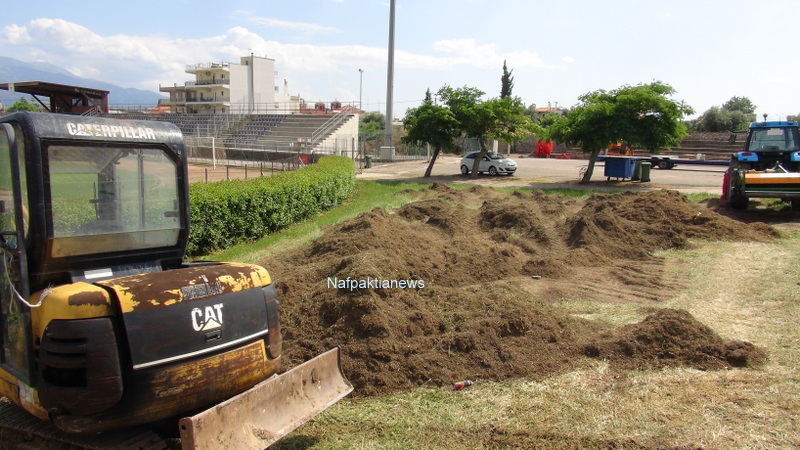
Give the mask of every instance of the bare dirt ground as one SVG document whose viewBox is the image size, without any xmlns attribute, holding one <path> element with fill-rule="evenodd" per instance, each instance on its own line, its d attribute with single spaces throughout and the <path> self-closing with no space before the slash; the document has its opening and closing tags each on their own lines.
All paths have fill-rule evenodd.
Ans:
<svg viewBox="0 0 800 450">
<path fill-rule="evenodd" d="M 210 165 L 190 165 L 188 169 L 189 183 L 202 182 L 213 182 L 225 180 L 241 179 L 242 180 L 254 178 L 262 176 L 268 176 L 271 172 L 267 170 L 262 171 L 260 167 L 246 167 L 218 165 L 214 167 Z"/>
<path fill-rule="evenodd" d="M 766 361 L 766 351 L 747 342 L 724 339 L 685 311 L 660 308 L 660 299 L 686 282 L 682 278 L 665 276 L 664 259 L 652 255 L 662 249 L 689 248 L 695 240 L 772 241 L 780 232 L 764 223 L 744 223 L 715 212 L 712 206 L 693 204 L 676 192 L 664 190 L 639 193 L 597 194 L 584 201 L 539 192 L 504 194 L 480 186 L 457 191 L 443 184 L 436 184 L 419 194 L 419 200 L 391 213 L 379 208 L 332 227 L 312 244 L 263 261 L 279 284 L 283 313 L 284 348 L 292 366 L 336 345 L 342 346 L 344 371 L 356 387 L 357 395 L 374 395 L 421 386 L 446 386 L 457 377 L 467 376 L 483 380 L 539 379 L 587 367 L 593 360 L 602 359 L 618 370 L 638 370 L 679 367 L 713 370 L 735 367 L 757 367 Z M 619 328 L 584 319 L 552 304 L 587 295 L 605 303 L 638 303 L 650 313 L 644 321 Z M 411 289 L 332 285 L 330 280 L 423 280 L 426 287 Z"/>
</svg>

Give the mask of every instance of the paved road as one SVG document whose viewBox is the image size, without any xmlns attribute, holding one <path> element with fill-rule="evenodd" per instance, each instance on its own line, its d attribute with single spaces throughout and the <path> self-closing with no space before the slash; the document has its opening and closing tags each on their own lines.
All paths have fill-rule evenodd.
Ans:
<svg viewBox="0 0 800 450">
<path fill-rule="evenodd" d="M 588 165 L 588 160 L 570 160 L 527 158 L 515 158 L 518 164 L 517 173 L 511 177 L 503 175 L 497 176 L 482 175 L 477 179 L 479 184 L 494 186 L 519 186 L 539 188 L 558 187 L 601 189 L 606 188 L 633 190 L 660 189 L 672 189 L 684 192 L 706 192 L 720 195 L 723 175 L 726 166 L 679 165 L 669 170 L 652 169 L 650 183 L 608 180 L 603 175 L 604 163 L 596 163 L 591 183 L 587 186 L 578 184 L 580 169 Z M 361 179 L 398 179 L 420 181 L 438 181 L 452 183 L 475 183 L 476 181 L 460 175 L 460 157 L 441 157 L 436 163 L 430 179 L 421 178 L 427 166 L 427 161 L 415 161 L 384 164 L 379 163 L 368 169 L 363 169 L 357 177 Z"/>
</svg>

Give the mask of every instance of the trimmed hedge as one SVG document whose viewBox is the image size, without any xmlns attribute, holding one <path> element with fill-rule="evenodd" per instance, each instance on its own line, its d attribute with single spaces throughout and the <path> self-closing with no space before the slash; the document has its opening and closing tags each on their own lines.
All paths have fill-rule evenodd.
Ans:
<svg viewBox="0 0 800 450">
<path fill-rule="evenodd" d="M 256 240 L 340 203 L 351 195 L 355 184 L 354 162 L 349 158 L 341 156 L 325 156 L 316 163 L 299 170 L 250 180 L 234 180 L 211 183 L 196 183 L 189 186 L 191 222 L 187 255 L 201 255 L 245 241 Z"/>
</svg>

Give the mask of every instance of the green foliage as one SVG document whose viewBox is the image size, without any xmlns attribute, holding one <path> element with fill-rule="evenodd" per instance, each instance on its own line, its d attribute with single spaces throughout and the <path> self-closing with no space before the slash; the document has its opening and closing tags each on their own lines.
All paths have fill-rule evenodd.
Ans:
<svg viewBox="0 0 800 450">
<path fill-rule="evenodd" d="M 734 96 L 722 105 L 722 109 L 729 111 L 737 111 L 742 112 L 748 114 L 755 114 L 756 107 L 748 97 L 742 97 Z"/>
<path fill-rule="evenodd" d="M 460 133 L 458 128 L 459 124 L 452 112 L 447 108 L 427 101 L 418 107 L 407 110 L 404 122 L 406 134 L 402 139 L 403 144 L 420 145 L 429 144 L 436 149 L 454 149 L 454 140 Z"/>
<path fill-rule="evenodd" d="M 525 109 L 524 114 L 530 118 L 533 122 L 538 122 L 540 117 L 540 115 L 538 111 L 537 110 L 537 105 L 535 104 L 531 104 Z"/>
<path fill-rule="evenodd" d="M 599 90 L 585 94 L 580 97 L 581 103 L 570 111 L 566 116 L 557 118 L 547 130 L 547 138 L 568 145 L 579 145 L 584 152 L 591 153 L 589 167 L 582 182 L 588 182 L 591 177 L 596 157 L 602 149 L 613 143 L 622 142 L 637 148 L 654 150 L 676 146 L 687 133 L 686 127 L 678 120 L 686 114 L 692 114 L 692 109 L 669 98 L 674 92 L 672 86 L 659 82 L 634 86 L 624 86 L 612 91 Z"/>
<path fill-rule="evenodd" d="M 434 154 L 429 163 L 424 176 L 429 177 L 441 149 L 455 149 L 454 139 L 460 135 L 459 123 L 452 112 L 448 108 L 433 104 L 430 90 L 427 90 L 424 103 L 418 107 L 407 110 L 404 120 L 405 135 L 401 140 L 404 144 L 417 145 L 430 144 L 434 149 Z"/>
<path fill-rule="evenodd" d="M 34 104 L 30 103 L 23 98 L 19 98 L 21 99 L 17 101 L 8 108 L 7 107 L 6 112 L 27 111 L 34 111 L 32 112 L 40 111 L 40 108 Z"/>
<path fill-rule="evenodd" d="M 384 115 L 378 112 L 370 112 L 361 116 L 359 124 L 359 133 L 367 134 L 367 140 L 382 135 L 385 125 L 385 119 Z"/>
<path fill-rule="evenodd" d="M 694 124 L 694 129 L 698 131 L 715 132 L 741 131 L 747 129 L 750 122 L 755 121 L 756 115 L 747 113 L 740 111 L 731 111 L 715 106 L 713 106 L 697 118 Z"/>
<path fill-rule="evenodd" d="M 355 178 L 353 161 L 347 157 L 331 156 L 321 158 L 319 162 L 300 170 L 252 180 L 235 180 L 204 184 L 199 182 L 190 186 L 191 227 L 187 251 L 189 255 L 203 254 L 241 242 L 257 239 L 339 204 L 352 193 Z"/>
<path fill-rule="evenodd" d="M 511 97 L 491 99 L 487 101 L 482 101 L 483 92 L 475 88 L 467 87 L 455 89 L 445 85 L 440 90 L 438 95 L 451 111 L 460 125 L 460 129 L 466 136 L 476 138 L 481 142 L 481 147 L 485 148 L 487 139 L 496 139 L 508 142 L 516 142 L 537 131 L 538 128 L 525 113 L 525 108 L 520 99 Z"/>
<path fill-rule="evenodd" d="M 755 112 L 756 106 L 746 97 L 740 97 L 734 96 L 722 105 L 722 107 L 713 106 L 706 111 L 694 121 L 693 128 L 698 131 L 714 132 L 737 131 L 747 130 L 750 122 L 756 121 L 756 116 Z"/>
<path fill-rule="evenodd" d="M 485 93 L 475 88 L 467 87 L 455 89 L 445 85 L 439 90 L 438 95 L 448 107 L 458 122 L 460 131 L 468 137 L 476 138 L 480 142 L 481 152 L 475 160 L 472 171 L 472 178 L 477 177 L 477 169 L 480 161 L 487 152 L 487 139 L 495 139 L 512 143 L 520 141 L 540 129 L 525 113 L 525 108 L 520 99 L 511 97 L 496 98 L 485 101 L 480 100 Z"/>
<path fill-rule="evenodd" d="M 500 97 L 503 98 L 509 97 L 511 96 L 514 84 L 513 79 L 514 81 L 513 75 L 512 77 L 513 69 L 509 71 L 506 64 L 506 62 L 504 59 L 503 70 L 503 74 L 501 78 L 501 92 Z"/>
</svg>

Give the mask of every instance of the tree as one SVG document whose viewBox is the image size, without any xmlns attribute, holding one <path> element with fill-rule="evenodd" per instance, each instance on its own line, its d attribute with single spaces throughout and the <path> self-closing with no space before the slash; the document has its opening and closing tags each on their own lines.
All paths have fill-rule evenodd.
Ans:
<svg viewBox="0 0 800 450">
<path fill-rule="evenodd" d="M 706 111 L 697 118 L 694 125 L 697 131 L 716 132 L 747 130 L 750 122 L 756 121 L 756 116 L 755 112 L 756 106 L 746 97 L 740 97 L 734 96 L 722 105 L 721 107 L 713 106 Z"/>
<path fill-rule="evenodd" d="M 359 124 L 359 133 L 363 133 L 367 134 L 367 139 L 371 139 L 381 135 L 383 131 L 385 122 L 384 115 L 378 112 L 370 112 L 361 116 Z"/>
<path fill-rule="evenodd" d="M 500 98 L 510 97 L 511 95 L 514 84 L 513 79 L 514 81 L 513 75 L 512 77 L 513 69 L 509 71 L 506 64 L 506 62 L 504 59 L 503 70 L 503 74 L 501 78 L 501 91 Z"/>
<path fill-rule="evenodd" d="M 459 124 L 459 128 L 466 136 L 476 138 L 479 142 L 481 149 L 473 164 L 471 177 L 476 179 L 479 164 L 488 151 L 487 144 L 487 139 L 495 139 L 507 142 L 515 142 L 523 139 L 535 131 L 537 127 L 524 113 L 525 109 L 520 99 L 509 97 L 492 99 L 484 102 L 480 99 L 485 93 L 475 88 L 467 87 L 455 89 L 445 85 L 438 91 L 438 96 L 453 114 Z"/>
<path fill-rule="evenodd" d="M 23 98 L 21 98 L 13 104 L 8 108 L 7 107 L 6 112 L 25 111 L 40 111 L 40 108 L 34 104 L 30 103 Z"/>
<path fill-rule="evenodd" d="M 755 114 L 756 107 L 749 98 L 745 97 L 740 97 L 734 96 L 722 105 L 722 109 L 729 111 L 739 111 L 748 114 Z"/>
<path fill-rule="evenodd" d="M 652 150 L 671 147 L 679 144 L 682 138 L 686 136 L 686 128 L 680 120 L 684 115 L 692 113 L 692 109 L 669 98 L 676 91 L 669 85 L 657 81 L 652 83 L 633 86 L 624 86 L 612 91 L 599 90 L 585 94 L 578 99 L 582 102 L 572 109 L 568 115 L 558 118 L 547 130 L 548 138 L 569 145 L 579 145 L 583 151 L 590 154 L 589 165 L 581 183 L 588 183 L 591 178 L 596 160 L 601 150 L 613 143 L 621 142 L 637 148 Z"/>
<path fill-rule="evenodd" d="M 435 162 L 439 155 L 441 149 L 455 149 L 454 140 L 460 133 L 459 124 L 452 112 L 448 108 L 433 104 L 431 93 L 428 89 L 424 102 L 418 107 L 407 110 L 404 122 L 406 134 L 401 140 L 404 144 L 417 145 L 429 144 L 435 149 L 425 173 L 424 177 L 429 177 Z"/>
</svg>

